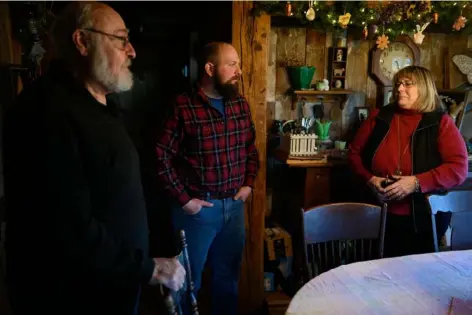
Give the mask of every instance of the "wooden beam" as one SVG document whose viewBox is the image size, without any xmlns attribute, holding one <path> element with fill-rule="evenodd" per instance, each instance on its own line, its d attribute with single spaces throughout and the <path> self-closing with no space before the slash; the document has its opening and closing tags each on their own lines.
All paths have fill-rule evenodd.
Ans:
<svg viewBox="0 0 472 315">
<path fill-rule="evenodd" d="M 263 304 L 264 294 L 263 279 L 264 271 L 263 267 L 264 235 L 266 203 L 266 155 L 267 133 L 267 103 L 266 98 L 267 74 L 269 51 L 270 16 L 264 14 L 259 17 L 252 16 L 251 11 L 254 5 L 253 1 L 233 1 L 233 8 L 232 42 L 240 57 L 243 73 L 240 88 L 241 93 L 246 97 L 249 102 L 256 130 L 256 146 L 259 152 L 260 162 L 261 167 L 256 180 L 252 196 L 252 202 L 248 204 L 246 211 L 246 245 L 241 276 L 240 289 L 241 314 L 260 308 Z"/>
<path fill-rule="evenodd" d="M 11 23 L 9 7 L 8 2 L 0 2 L 0 65 L 10 64 L 13 63 L 13 53 L 12 38 Z"/>
</svg>

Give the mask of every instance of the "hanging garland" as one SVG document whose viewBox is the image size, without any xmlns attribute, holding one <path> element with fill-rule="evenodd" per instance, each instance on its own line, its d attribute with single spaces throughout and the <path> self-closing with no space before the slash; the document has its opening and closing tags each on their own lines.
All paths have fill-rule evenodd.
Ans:
<svg viewBox="0 0 472 315">
<path fill-rule="evenodd" d="M 354 2 L 346 1 L 264 1 L 256 3 L 253 14 L 257 16 L 264 13 L 274 16 L 287 16 L 295 20 L 300 24 L 320 30 L 335 31 L 345 28 L 357 33 L 366 40 L 369 34 L 376 38 L 380 35 L 385 35 L 391 40 L 402 34 L 417 34 L 418 41 L 422 41 L 424 31 L 443 33 L 457 32 L 472 33 L 472 29 L 467 22 L 472 18 L 472 1 L 358 1 Z"/>
</svg>

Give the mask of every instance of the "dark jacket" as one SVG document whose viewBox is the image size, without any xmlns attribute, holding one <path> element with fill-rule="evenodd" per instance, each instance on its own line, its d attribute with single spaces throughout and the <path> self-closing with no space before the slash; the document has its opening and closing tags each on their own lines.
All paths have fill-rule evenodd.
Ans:
<svg viewBox="0 0 472 315">
<path fill-rule="evenodd" d="M 411 143 L 412 169 L 412 174 L 420 174 L 431 170 L 441 165 L 442 161 L 440 153 L 438 149 L 437 142 L 440 122 L 444 112 L 440 111 L 436 111 L 423 114 L 423 116 L 412 136 Z M 366 144 L 362 153 L 362 158 L 364 165 L 368 170 L 372 171 L 372 163 L 377 149 L 387 134 L 396 109 L 396 104 L 390 104 L 381 108 L 376 118 L 376 124 Z M 428 230 L 432 229 L 429 210 L 423 192 L 413 193 L 412 204 L 412 218 L 415 229 Z M 438 222 L 438 227 L 443 227 L 446 219 L 442 214 L 437 218 L 442 222 Z M 444 235 L 445 230 L 440 234 L 439 235 Z"/>
<path fill-rule="evenodd" d="M 153 261 L 148 256 L 148 228 L 137 153 L 118 116 L 118 109 L 111 103 L 105 106 L 97 102 L 86 89 L 75 81 L 72 76 L 55 65 L 48 74 L 23 91 L 7 115 L 4 144 L 5 160 L 5 191 L 7 219 L 6 252 L 8 284 L 13 304 L 22 306 L 18 314 L 34 313 L 24 307 L 32 307 L 35 313 L 42 311 L 52 314 L 131 314 L 138 295 L 139 286 L 150 279 L 153 269 Z"/>
</svg>

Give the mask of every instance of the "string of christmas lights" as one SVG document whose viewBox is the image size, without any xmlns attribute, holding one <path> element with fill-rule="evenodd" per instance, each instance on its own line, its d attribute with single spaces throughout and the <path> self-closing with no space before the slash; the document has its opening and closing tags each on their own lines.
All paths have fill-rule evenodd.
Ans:
<svg viewBox="0 0 472 315">
<path fill-rule="evenodd" d="M 256 3 L 254 14 L 258 15 L 264 12 L 273 16 L 286 16 L 298 20 L 300 24 L 322 30 L 333 31 L 340 29 L 347 29 L 351 32 L 357 32 L 366 40 L 370 34 L 374 39 L 379 33 L 388 36 L 391 40 L 401 34 L 416 34 L 423 35 L 423 31 L 433 29 L 437 32 L 445 33 L 452 32 L 459 32 L 472 33 L 467 21 L 472 18 L 472 1 L 358 1 L 354 2 L 348 1 L 311 1 L 265 1 Z"/>
</svg>

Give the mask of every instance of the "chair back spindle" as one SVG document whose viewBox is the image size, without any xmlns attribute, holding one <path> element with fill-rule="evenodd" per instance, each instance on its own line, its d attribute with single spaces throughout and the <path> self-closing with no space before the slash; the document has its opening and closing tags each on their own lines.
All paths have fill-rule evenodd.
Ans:
<svg viewBox="0 0 472 315">
<path fill-rule="evenodd" d="M 179 313 L 177 309 L 173 298 L 171 294 L 167 294 L 165 298 L 165 303 L 167 310 L 170 315 L 179 315 Z"/>
<path fill-rule="evenodd" d="M 188 252 L 188 247 L 184 230 L 179 230 L 179 236 L 181 248 L 181 253 L 178 258 L 181 259 L 185 269 L 186 273 L 185 287 L 177 292 L 173 292 L 167 288 L 161 285 L 161 293 L 164 297 L 165 306 L 169 315 L 182 315 L 183 313 L 181 303 L 183 302 L 182 299 L 185 299 L 186 305 L 191 306 L 191 315 L 199 315 L 198 306 L 197 300 L 194 293 L 194 285 L 191 272 L 191 266 L 189 257 Z"/>
<path fill-rule="evenodd" d="M 188 253 L 186 237 L 185 232 L 184 230 L 180 230 L 180 238 L 182 249 L 186 273 L 188 299 L 192 308 L 192 314 L 195 315 L 199 315 L 197 300 L 194 293 L 194 285 L 191 272 L 190 261 Z"/>
</svg>

